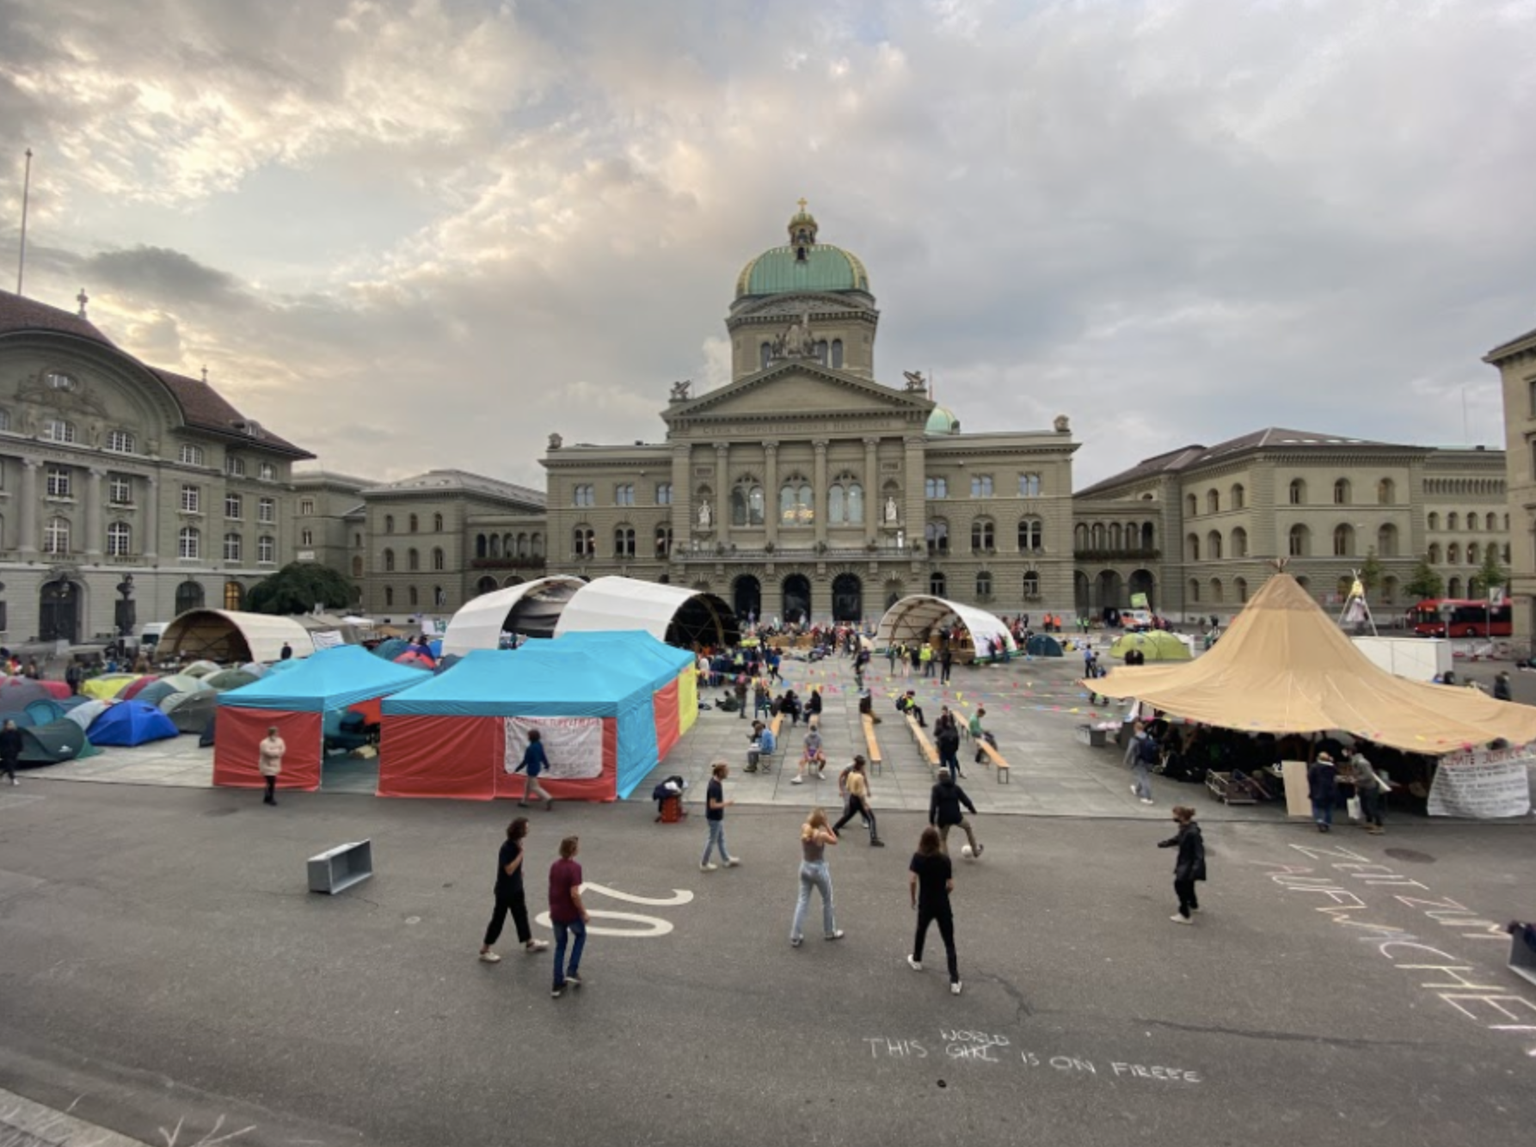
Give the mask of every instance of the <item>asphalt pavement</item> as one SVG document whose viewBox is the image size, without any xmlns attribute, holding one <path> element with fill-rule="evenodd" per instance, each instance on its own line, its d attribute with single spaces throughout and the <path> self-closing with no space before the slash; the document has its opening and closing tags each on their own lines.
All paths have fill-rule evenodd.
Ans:
<svg viewBox="0 0 1536 1147">
<path fill-rule="evenodd" d="M 701 873 L 702 819 L 659 825 L 651 805 L 567 806 L 533 816 L 530 897 L 536 912 L 559 835 L 579 833 L 594 918 L 581 990 L 550 999 L 550 954 L 524 956 L 508 938 L 497 966 L 476 961 L 506 805 L 379 800 L 365 795 L 289 795 L 268 809 L 249 791 L 34 782 L 0 790 L 0 1089 L 156 1147 L 202 1144 L 737 1143 L 1044 1142 L 1069 1145 L 1350 1143 L 1362 1147 L 1520 1141 L 1536 1120 L 1536 988 L 1507 969 L 1506 919 L 1536 917 L 1532 827 L 1400 822 L 1384 838 L 1277 823 L 1211 821 L 1206 828 L 1211 876 L 1195 926 L 1171 924 L 1171 853 L 1154 847 L 1172 826 L 1140 819 L 978 816 L 985 858 L 957 864 L 955 901 L 964 995 L 950 996 L 933 936 L 924 973 L 910 971 L 906 866 L 922 817 L 886 810 L 882 851 L 854 831 L 830 854 L 842 941 L 787 944 L 797 873 L 799 809 L 735 806 L 726 827 L 742 868 Z M 377 875 L 336 898 L 306 892 L 305 859 L 325 847 L 365 837 L 372 840 Z"/>
</svg>

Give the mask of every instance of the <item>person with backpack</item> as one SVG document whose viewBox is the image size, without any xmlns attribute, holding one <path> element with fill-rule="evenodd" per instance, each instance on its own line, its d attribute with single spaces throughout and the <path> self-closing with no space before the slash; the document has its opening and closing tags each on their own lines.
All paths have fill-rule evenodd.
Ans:
<svg viewBox="0 0 1536 1147">
<path fill-rule="evenodd" d="M 1154 804 L 1149 774 L 1158 761 L 1158 750 L 1156 742 L 1148 735 L 1142 722 L 1134 723 L 1133 736 L 1126 750 L 1124 762 L 1131 770 L 1133 778 L 1131 792 L 1144 804 Z"/>
<path fill-rule="evenodd" d="M 1205 855 L 1201 830 L 1194 820 L 1195 809 L 1185 806 L 1174 806 L 1172 816 L 1179 827 L 1175 836 L 1160 842 L 1158 848 L 1178 848 L 1174 873 L 1174 887 L 1179 903 L 1178 911 L 1171 917 L 1172 921 L 1187 925 L 1193 924 L 1192 913 L 1200 910 L 1195 888 L 1195 882 L 1206 880 Z"/>
<path fill-rule="evenodd" d="M 946 707 L 936 721 L 934 731 L 934 744 L 938 753 L 941 767 L 947 769 L 952 777 L 961 777 L 958 760 L 958 751 L 960 743 L 960 733 L 956 720 Z"/>
<path fill-rule="evenodd" d="M 871 806 L 871 793 L 865 772 L 866 762 L 862 755 L 856 755 L 851 765 L 844 769 L 839 778 L 839 792 L 845 796 L 845 809 L 842 818 L 832 826 L 834 832 L 839 832 L 856 814 L 865 820 L 869 829 L 871 847 L 885 847 L 884 843 L 878 836 L 877 822 Z"/>
<path fill-rule="evenodd" d="M 971 825 L 965 816 L 962 807 L 976 816 L 976 807 L 949 771 L 939 772 L 937 781 L 932 787 L 927 821 L 937 829 L 940 840 L 940 847 L 947 855 L 947 840 L 950 830 L 955 827 L 961 828 L 965 833 L 974 857 L 979 858 L 982 851 Z"/>
<path fill-rule="evenodd" d="M 942 849 L 939 831 L 930 825 L 922 830 L 918 847 L 909 864 L 909 890 L 912 906 L 918 915 L 913 951 L 907 960 L 913 971 L 922 972 L 922 953 L 929 925 L 936 922 L 946 951 L 951 994 L 961 995 L 962 983 L 959 976 L 950 895 L 953 890 L 953 868 L 949 858 Z"/>
</svg>

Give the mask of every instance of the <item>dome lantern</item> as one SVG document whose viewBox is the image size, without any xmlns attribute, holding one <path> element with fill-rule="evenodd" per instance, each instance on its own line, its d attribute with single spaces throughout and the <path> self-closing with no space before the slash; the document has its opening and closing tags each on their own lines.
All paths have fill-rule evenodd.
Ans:
<svg viewBox="0 0 1536 1147">
<path fill-rule="evenodd" d="M 799 209 L 791 218 L 788 224 L 790 246 L 795 250 L 797 261 L 803 262 L 807 260 L 810 247 L 815 244 L 818 227 L 816 220 L 807 210 L 807 200 L 803 197 L 796 201 Z"/>
</svg>

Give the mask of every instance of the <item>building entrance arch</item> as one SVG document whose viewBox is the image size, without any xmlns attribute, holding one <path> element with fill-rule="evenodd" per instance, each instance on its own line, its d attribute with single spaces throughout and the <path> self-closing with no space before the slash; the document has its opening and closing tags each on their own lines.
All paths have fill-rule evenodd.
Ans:
<svg viewBox="0 0 1536 1147">
<path fill-rule="evenodd" d="M 762 596 L 761 583 L 757 577 L 750 575 L 742 575 L 736 579 L 733 589 L 733 607 L 737 618 L 744 623 L 755 622 L 761 619 L 762 611 Z"/>
<path fill-rule="evenodd" d="M 40 591 L 39 640 L 47 642 L 63 640 L 73 644 L 79 641 L 82 593 L 78 584 L 64 577 L 44 583 Z"/>
<path fill-rule="evenodd" d="M 850 573 L 836 575 L 832 584 L 832 613 L 834 622 L 859 623 L 862 619 L 862 582 L 858 576 Z"/>
<path fill-rule="evenodd" d="M 1148 610 L 1156 610 L 1155 580 L 1152 574 L 1144 569 L 1137 569 L 1131 575 L 1129 581 L 1129 592 L 1133 597 L 1138 594 L 1145 595 Z"/>
<path fill-rule="evenodd" d="M 782 584 L 784 620 L 785 624 L 800 623 L 809 623 L 811 612 L 811 587 L 809 579 L 804 574 L 794 574 L 785 578 Z"/>
</svg>

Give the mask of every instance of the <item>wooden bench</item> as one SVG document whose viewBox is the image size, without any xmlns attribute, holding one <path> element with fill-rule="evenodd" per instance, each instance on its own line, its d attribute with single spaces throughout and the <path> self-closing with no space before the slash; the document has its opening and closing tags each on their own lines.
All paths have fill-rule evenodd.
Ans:
<svg viewBox="0 0 1536 1147">
<path fill-rule="evenodd" d="M 979 751 L 983 753 L 996 770 L 997 783 L 1009 783 L 1009 776 L 1010 766 L 993 745 L 983 738 L 975 742 Z"/>
<path fill-rule="evenodd" d="M 781 741 L 781 728 L 784 715 L 783 712 L 773 715 L 768 727 L 773 734 L 776 745 Z"/>
<path fill-rule="evenodd" d="M 926 764 L 935 769 L 939 766 L 939 756 L 936 749 L 923 729 L 918 724 L 914 716 L 908 714 L 906 718 L 907 725 L 922 758 Z"/>
<path fill-rule="evenodd" d="M 867 758 L 871 767 L 877 775 L 882 771 L 883 756 L 875 733 L 873 718 L 865 714 L 862 718 L 862 725 L 866 744 Z"/>
</svg>

